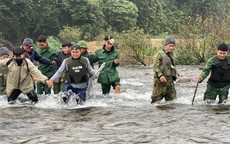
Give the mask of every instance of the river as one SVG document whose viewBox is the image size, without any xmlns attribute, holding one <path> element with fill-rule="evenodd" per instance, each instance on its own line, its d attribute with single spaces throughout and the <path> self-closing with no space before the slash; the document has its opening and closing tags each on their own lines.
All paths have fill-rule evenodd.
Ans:
<svg viewBox="0 0 230 144">
<path fill-rule="evenodd" d="M 196 97 L 193 106 L 190 105 L 194 94 L 196 84 L 195 77 L 200 71 L 197 66 L 177 66 L 182 78 L 191 78 L 190 82 L 183 83 L 177 82 L 176 87 L 178 98 L 171 102 L 162 101 L 152 105 L 150 97 L 152 92 L 153 72 L 151 67 L 137 66 L 124 66 L 118 68 L 121 78 L 122 90 L 120 95 L 115 95 L 113 90 L 109 96 L 102 96 L 100 85 L 95 82 L 93 91 L 94 96 L 90 97 L 84 105 L 77 105 L 74 100 L 67 104 L 60 103 L 60 98 L 56 95 L 40 96 L 40 102 L 32 106 L 26 102 L 17 101 L 16 105 L 9 105 L 6 101 L 6 96 L 0 96 L 0 143 L 3 144 L 21 143 L 26 144 L 54 144 L 58 143 L 63 144 L 79 144 L 83 143 L 98 144 L 137 144 L 141 143 L 164 144 L 185 144 L 208 143 L 213 144 L 226 143 L 230 143 L 230 129 L 229 114 L 230 110 L 229 100 L 225 105 L 211 104 L 205 104 L 202 100 L 206 85 L 206 80 L 198 85 Z"/>
</svg>

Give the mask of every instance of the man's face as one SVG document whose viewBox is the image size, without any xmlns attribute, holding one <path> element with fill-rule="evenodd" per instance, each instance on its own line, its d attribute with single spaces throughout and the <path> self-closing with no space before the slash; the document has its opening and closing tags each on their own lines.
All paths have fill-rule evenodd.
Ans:
<svg viewBox="0 0 230 144">
<path fill-rule="evenodd" d="M 47 47 L 48 46 L 48 42 L 38 42 L 39 47 L 43 49 Z"/>
<path fill-rule="evenodd" d="M 81 50 L 79 49 L 75 50 L 71 50 L 71 55 L 74 59 L 78 59 L 81 55 Z"/>
<path fill-rule="evenodd" d="M 105 45 L 106 50 L 110 51 L 113 45 L 114 44 L 111 44 L 108 40 Z"/>
<path fill-rule="evenodd" d="M 172 52 L 174 49 L 175 45 L 173 44 L 169 44 L 165 46 L 165 50 L 168 52 Z"/>
<path fill-rule="evenodd" d="M 70 47 L 66 46 L 61 48 L 63 49 L 62 50 L 64 54 L 66 54 L 70 53 L 70 49 L 71 51 Z"/>
<path fill-rule="evenodd" d="M 9 55 L 2 55 L 0 58 L 1 60 L 9 58 Z"/>
<path fill-rule="evenodd" d="M 217 53 L 218 58 L 222 60 L 223 60 L 227 57 L 228 53 L 228 51 L 224 51 L 218 50 Z"/>
<path fill-rule="evenodd" d="M 27 52 L 28 52 L 28 53 L 32 51 L 32 46 L 26 45 L 22 45 L 23 49 Z"/>
</svg>

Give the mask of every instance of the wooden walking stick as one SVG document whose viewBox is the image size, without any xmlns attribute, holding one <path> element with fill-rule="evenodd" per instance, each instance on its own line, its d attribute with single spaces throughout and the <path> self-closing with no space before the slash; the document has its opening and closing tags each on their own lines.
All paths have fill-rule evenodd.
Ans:
<svg viewBox="0 0 230 144">
<path fill-rule="evenodd" d="M 197 82 L 194 94 L 192 101 L 192 105 L 191 103 L 192 106 L 195 99 L 196 94 L 199 82 Z"/>
</svg>

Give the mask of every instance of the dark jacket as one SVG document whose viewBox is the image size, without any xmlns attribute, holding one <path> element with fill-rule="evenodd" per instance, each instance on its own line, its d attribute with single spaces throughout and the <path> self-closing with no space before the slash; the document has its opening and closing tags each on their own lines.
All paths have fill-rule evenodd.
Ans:
<svg viewBox="0 0 230 144">
<path fill-rule="evenodd" d="M 94 68 L 93 57 L 92 53 L 91 55 L 87 50 L 85 52 L 80 55 L 83 56 L 89 59 L 90 64 L 92 67 L 93 68 Z"/>
<path fill-rule="evenodd" d="M 71 54 L 64 54 L 62 50 L 60 51 L 58 51 L 57 54 L 57 59 L 56 64 L 57 62 L 57 67 L 58 69 L 61 65 L 64 59 L 68 58 L 70 55 Z"/>
<path fill-rule="evenodd" d="M 40 56 L 37 52 L 37 50 L 36 52 L 33 48 L 32 51 L 29 53 L 25 52 L 26 59 L 27 58 L 31 60 L 31 62 L 37 61 L 42 64 L 48 65 L 52 65 L 51 64 L 52 61 L 49 59 L 45 57 Z"/>
</svg>

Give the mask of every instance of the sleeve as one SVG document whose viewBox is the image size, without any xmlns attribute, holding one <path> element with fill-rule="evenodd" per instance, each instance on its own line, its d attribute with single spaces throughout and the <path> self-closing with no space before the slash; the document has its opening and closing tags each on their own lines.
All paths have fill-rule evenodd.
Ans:
<svg viewBox="0 0 230 144">
<path fill-rule="evenodd" d="M 0 60 L 0 68 L 3 69 L 7 68 L 7 67 L 13 59 L 11 58 L 6 59 Z M 7 63 L 8 63 L 8 64 L 7 65 Z"/>
<path fill-rule="evenodd" d="M 212 68 L 213 63 L 214 65 L 214 61 L 211 57 L 207 62 L 205 67 L 200 74 L 203 79 L 204 80 L 209 74 Z"/>
<path fill-rule="evenodd" d="M 118 64 L 113 63 L 114 67 L 118 67 L 120 65 L 120 61 Z M 119 55 L 116 51 L 116 56 L 117 54 L 116 59 L 119 59 Z"/>
<path fill-rule="evenodd" d="M 42 74 L 40 70 L 38 70 L 38 69 L 30 60 L 26 58 L 25 60 L 27 61 L 28 65 L 28 67 L 33 76 L 35 76 L 36 79 L 40 79 L 38 80 L 42 82 L 45 83 L 46 79 L 47 80 L 49 79 L 44 75 Z"/>
<path fill-rule="evenodd" d="M 95 72 L 91 65 L 90 64 L 88 57 L 87 60 L 87 66 L 88 64 L 87 69 L 90 76 L 91 78 L 93 76 Z"/>
<path fill-rule="evenodd" d="M 64 60 L 59 68 L 56 72 L 50 79 L 51 81 L 55 81 L 59 79 L 62 75 L 66 69 L 66 60 Z"/>
<path fill-rule="evenodd" d="M 159 78 L 164 75 L 163 74 L 163 73 L 161 69 L 160 68 L 162 60 L 162 58 L 160 54 L 158 53 L 157 52 L 154 56 L 154 61 L 153 70 L 158 78 Z"/>
<path fill-rule="evenodd" d="M 96 63 L 98 60 L 98 53 L 97 52 L 94 54 L 92 54 L 91 59 L 93 63 Z"/>
<path fill-rule="evenodd" d="M 53 61 L 57 61 L 58 58 L 57 55 L 56 51 L 55 51 L 51 53 L 50 60 Z"/>
<path fill-rule="evenodd" d="M 47 58 L 40 56 L 35 50 L 35 60 L 41 63 L 41 64 L 50 65 L 51 64 L 51 60 Z"/>
</svg>

